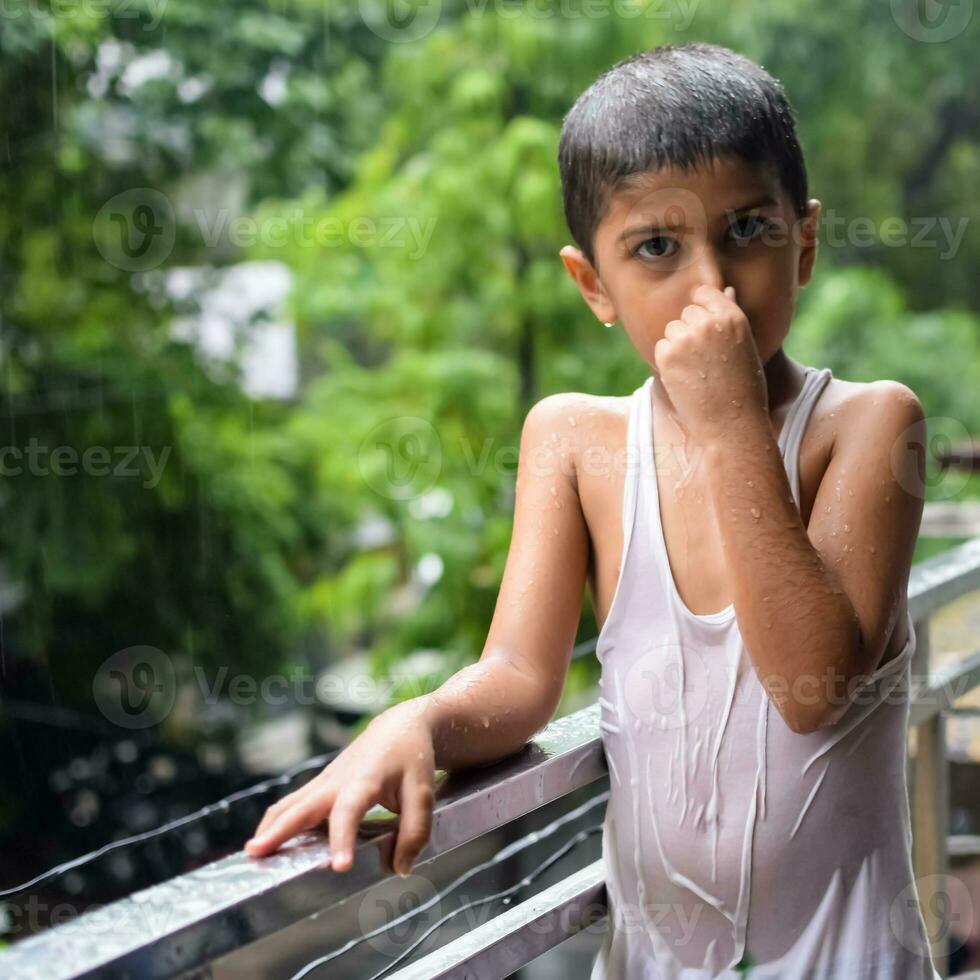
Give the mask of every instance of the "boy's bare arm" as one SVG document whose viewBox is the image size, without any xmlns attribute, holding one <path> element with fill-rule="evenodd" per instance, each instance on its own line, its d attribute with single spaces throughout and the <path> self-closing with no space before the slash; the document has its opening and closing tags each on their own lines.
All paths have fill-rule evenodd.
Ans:
<svg viewBox="0 0 980 980">
<path fill-rule="evenodd" d="M 583 408 L 580 394 L 569 393 L 547 396 L 532 406 L 523 424 L 518 464 L 513 530 L 503 577 L 481 660 L 459 671 L 426 699 L 426 716 L 431 720 L 437 767 L 446 769 L 493 763 L 519 750 L 535 733 L 547 725 L 559 704 L 579 622 L 589 551 L 588 529 L 579 499 L 575 471 L 575 429 L 567 420 Z"/>
<path fill-rule="evenodd" d="M 313 779 L 268 808 L 246 848 L 255 857 L 267 856 L 296 834 L 328 820 L 332 868 L 345 872 L 354 860 L 356 830 L 365 812 L 376 802 L 401 814 L 396 844 L 386 859 L 392 868 L 406 874 L 429 838 L 433 813 L 435 768 L 450 769 L 495 762 L 514 752 L 549 721 L 559 701 L 579 618 L 588 554 L 587 528 L 578 498 L 567 418 L 582 406 L 577 395 L 555 395 L 541 400 L 529 412 L 522 431 L 513 535 L 488 639 L 480 661 L 458 672 L 433 693 L 399 703 L 374 718 L 365 730 Z"/>
<path fill-rule="evenodd" d="M 809 527 L 804 528 L 772 427 L 763 367 L 749 319 L 739 305 L 735 287 L 698 284 L 680 318 L 669 322 L 653 350 L 659 373 L 681 425 L 704 453 L 707 484 L 732 582 L 734 610 L 747 651 L 760 680 L 790 728 L 804 734 L 839 719 L 851 702 L 853 684 L 875 670 L 906 602 L 907 583 L 924 503 L 925 422 L 921 404 L 908 387 L 888 380 L 868 385 L 846 405 L 833 453 L 816 496 Z"/>
<path fill-rule="evenodd" d="M 733 584 L 736 615 L 751 661 L 779 710 L 794 731 L 807 732 L 838 720 L 849 705 L 850 680 L 877 668 L 895 623 L 905 608 L 908 580 L 924 502 L 925 421 L 921 404 L 913 392 L 898 382 L 881 381 L 868 385 L 845 406 L 832 457 L 816 495 L 808 528 L 803 528 L 768 417 L 750 413 L 740 420 L 723 444 L 719 439 L 706 447 L 709 483 Z"/>
</svg>

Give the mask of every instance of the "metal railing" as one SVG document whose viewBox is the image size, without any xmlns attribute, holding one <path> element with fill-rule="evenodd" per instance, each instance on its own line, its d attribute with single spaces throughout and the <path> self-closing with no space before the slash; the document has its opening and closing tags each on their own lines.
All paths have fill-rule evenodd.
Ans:
<svg viewBox="0 0 980 980">
<path fill-rule="evenodd" d="M 305 942 L 310 942 L 309 922 L 321 924 L 312 942 L 326 946 L 325 924 L 348 908 L 353 896 L 384 884 L 396 890 L 401 880 L 386 873 L 381 857 L 390 832 L 358 840 L 354 865 L 342 874 L 322 869 L 330 853 L 323 833 L 306 833 L 284 850 L 258 862 L 240 852 L 31 937 L 0 953 L 0 976 L 12 980 L 100 977 L 168 978 L 226 976 L 216 964 L 242 950 L 253 956 L 267 943 L 306 927 Z M 909 760 L 914 869 L 929 936 L 945 936 L 945 925 L 937 919 L 943 903 L 931 900 L 948 870 L 948 784 L 944 724 L 955 700 L 980 684 L 980 649 L 941 669 L 930 665 L 929 623 L 934 613 L 980 586 L 980 537 L 913 566 L 907 595 L 918 642 L 911 666 L 910 727 L 915 729 L 916 752 Z M 493 766 L 453 773 L 438 793 L 430 839 L 415 865 L 434 868 L 442 858 L 606 777 L 597 703 L 554 721 L 519 753 Z M 601 861 L 594 861 L 521 903 L 386 976 L 386 980 L 452 976 L 505 977 L 593 922 L 606 908 Z M 941 938 L 932 946 L 937 969 L 946 974 L 946 948 Z M 593 653 L 595 640 L 576 647 L 575 657 Z M 967 838 L 956 838 L 955 851 L 969 846 Z"/>
</svg>

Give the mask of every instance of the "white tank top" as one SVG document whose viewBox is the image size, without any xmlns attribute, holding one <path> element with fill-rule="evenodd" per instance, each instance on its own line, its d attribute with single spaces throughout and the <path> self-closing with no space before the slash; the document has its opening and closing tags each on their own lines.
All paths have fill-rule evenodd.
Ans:
<svg viewBox="0 0 980 980">
<path fill-rule="evenodd" d="M 875 670 L 838 723 L 807 734 L 793 733 L 766 696 L 744 648 L 733 604 L 712 614 L 694 614 L 679 596 L 670 570 L 661 522 L 653 442 L 651 377 L 633 392 L 627 432 L 627 466 L 622 508 L 624 553 L 611 607 L 596 644 L 601 666 L 600 729 L 611 779 L 602 846 L 609 909 L 608 924 L 590 980 L 694 980 L 743 977 L 762 980 L 940 980 L 930 958 L 926 930 L 916 898 L 911 857 L 911 825 L 905 768 L 910 664 L 916 637 L 909 618 L 909 640 L 902 652 Z M 812 409 L 832 371 L 806 367 L 805 383 L 786 416 L 778 441 L 794 499 L 799 508 L 799 447 Z"/>
</svg>

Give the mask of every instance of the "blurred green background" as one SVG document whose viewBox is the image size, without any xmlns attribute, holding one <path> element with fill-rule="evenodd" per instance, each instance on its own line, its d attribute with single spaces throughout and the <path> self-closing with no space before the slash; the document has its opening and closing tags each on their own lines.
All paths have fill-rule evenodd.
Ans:
<svg viewBox="0 0 980 980">
<path fill-rule="evenodd" d="M 163 651 L 180 669 L 240 673 L 311 672 L 360 654 L 380 677 L 413 651 L 436 651 L 431 686 L 481 654 L 508 548 L 519 429 L 530 404 L 555 391 L 629 394 L 647 370 L 621 332 L 603 330 L 579 298 L 557 255 L 568 238 L 561 211 L 556 155 L 561 119 L 583 88 L 619 58 L 657 44 L 695 39 L 724 44 L 752 58 L 781 80 L 797 112 L 813 195 L 843 224 L 827 230 L 786 349 L 793 357 L 854 381 L 893 377 L 919 393 L 935 439 L 980 432 L 980 287 L 978 18 L 930 26 L 906 0 L 823 5 L 786 0 L 753 3 L 566 3 L 184 0 L 47 4 L 7 2 L 0 35 L 0 444 L 17 450 L 0 477 L 1 729 L 10 744 L 0 827 L 21 827 L 39 805 L 29 787 L 44 778 L 42 738 L 23 744 L 25 704 L 96 717 L 92 681 L 113 653 L 141 644 Z M 106 448 L 112 465 L 54 475 L 53 447 Z M 590 657 L 572 666 L 570 695 L 594 684 L 598 665 Z M 53 732 L 48 750 L 61 752 L 76 737 L 70 724 Z M 578 639 L 597 633 L 587 597 Z M 979 497 L 974 477 L 957 485 L 956 500 Z M 43 465 L 26 465 L 30 445 L 49 450 Z M 922 540 L 919 558 L 951 543 Z M 949 482 L 931 480 L 936 497 L 949 499 Z M 180 711 L 163 721 L 179 739 Z"/>
</svg>

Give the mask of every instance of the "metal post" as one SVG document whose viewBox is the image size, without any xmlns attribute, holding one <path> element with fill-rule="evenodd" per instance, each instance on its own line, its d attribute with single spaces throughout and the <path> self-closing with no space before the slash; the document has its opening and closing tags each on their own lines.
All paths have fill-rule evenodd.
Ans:
<svg viewBox="0 0 980 980">
<path fill-rule="evenodd" d="M 948 870 L 947 840 L 948 828 L 948 782 L 944 713 L 940 710 L 917 727 L 913 787 L 913 860 L 918 896 L 936 968 L 942 976 L 948 975 L 947 925 L 942 916 L 947 904 L 945 899 Z M 913 663 L 914 677 L 921 683 L 927 681 L 929 668 L 929 622 L 928 618 L 916 622 L 917 648 Z"/>
</svg>

